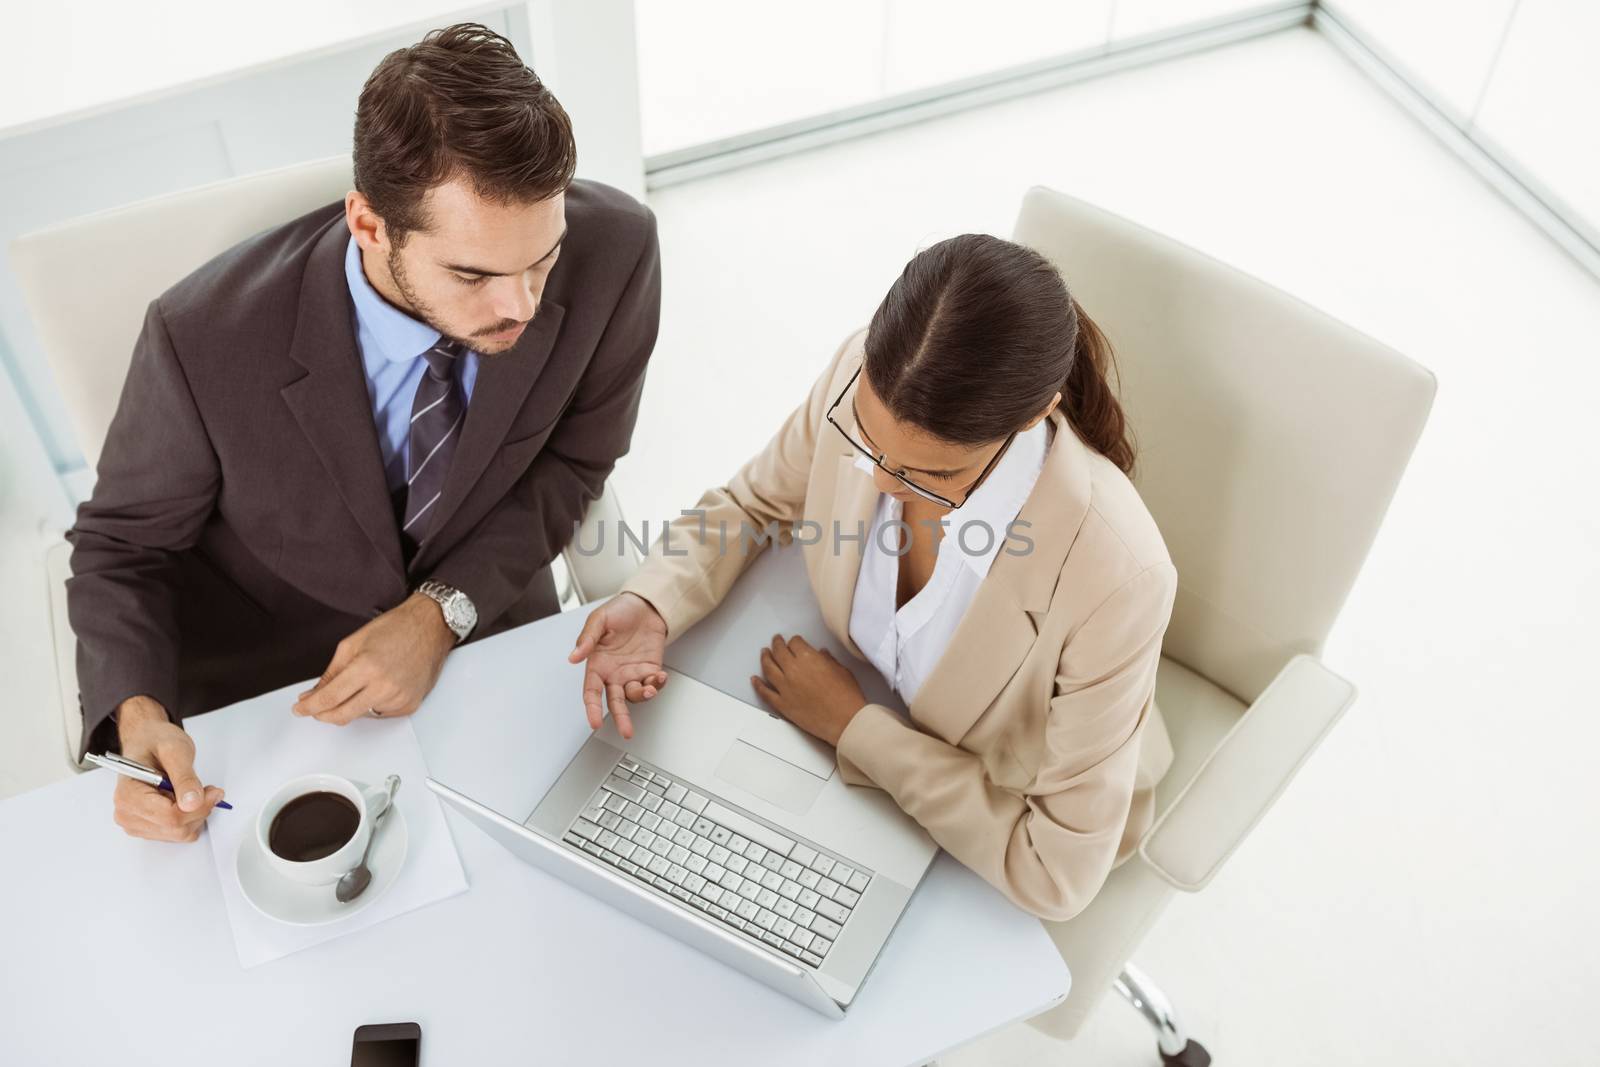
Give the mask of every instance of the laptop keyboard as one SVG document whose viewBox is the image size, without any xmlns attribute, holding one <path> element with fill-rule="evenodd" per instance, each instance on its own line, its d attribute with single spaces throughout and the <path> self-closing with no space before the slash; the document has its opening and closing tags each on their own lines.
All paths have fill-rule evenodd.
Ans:
<svg viewBox="0 0 1600 1067">
<path fill-rule="evenodd" d="M 789 838 L 699 792 L 659 770 L 625 755 L 592 797 L 563 839 L 636 879 L 726 925 L 813 967 L 820 967 L 871 879 L 871 875 L 813 846 Z"/>
</svg>

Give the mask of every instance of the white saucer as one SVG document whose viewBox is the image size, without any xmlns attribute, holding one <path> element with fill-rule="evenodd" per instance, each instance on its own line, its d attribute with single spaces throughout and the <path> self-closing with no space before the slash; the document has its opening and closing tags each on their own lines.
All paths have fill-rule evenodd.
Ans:
<svg viewBox="0 0 1600 1067">
<path fill-rule="evenodd" d="M 403 812 L 396 803 L 379 827 L 367 861 L 373 880 L 361 895 L 349 903 L 340 903 L 336 898 L 334 884 L 315 887 L 303 885 L 284 878 L 269 866 L 254 833 L 245 834 L 237 851 L 236 872 L 242 893 L 249 903 L 268 918 L 289 924 L 303 926 L 322 925 L 347 918 L 373 903 L 394 883 L 403 865 L 408 846 L 408 832 Z M 364 783 L 354 782 L 358 789 L 366 789 Z"/>
</svg>

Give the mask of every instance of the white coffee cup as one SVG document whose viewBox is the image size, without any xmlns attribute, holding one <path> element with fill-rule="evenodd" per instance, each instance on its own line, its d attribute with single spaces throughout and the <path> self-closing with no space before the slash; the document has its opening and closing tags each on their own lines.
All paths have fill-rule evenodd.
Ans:
<svg viewBox="0 0 1600 1067">
<path fill-rule="evenodd" d="M 370 786 L 364 791 L 347 779 L 327 773 L 318 773 L 295 778 L 279 788 L 261 809 L 256 820 L 256 834 L 261 851 L 271 868 L 284 877 L 302 884 L 314 886 L 331 885 L 356 865 L 364 851 L 373 829 L 373 815 L 380 807 L 387 790 L 381 785 Z M 354 833 L 340 848 L 326 856 L 314 860 L 298 861 L 287 859 L 273 852 L 269 842 L 270 829 L 277 816 L 287 804 L 298 797 L 317 792 L 335 793 L 350 801 L 358 813 L 358 823 Z"/>
</svg>

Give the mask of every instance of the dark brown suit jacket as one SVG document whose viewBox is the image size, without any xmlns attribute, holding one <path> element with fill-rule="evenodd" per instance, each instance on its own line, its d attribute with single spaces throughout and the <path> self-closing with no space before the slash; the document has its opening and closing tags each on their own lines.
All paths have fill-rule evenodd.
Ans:
<svg viewBox="0 0 1600 1067">
<path fill-rule="evenodd" d="M 568 234 L 534 320 L 512 350 L 483 359 L 432 530 L 407 568 L 381 460 L 343 264 L 348 235 L 342 200 L 252 237 L 202 266 L 151 303 L 98 467 L 98 482 L 68 536 L 74 547 L 68 592 L 87 751 L 116 744 L 110 713 L 129 696 L 150 695 L 180 719 L 320 674 L 342 638 L 401 601 L 430 576 L 468 593 L 480 613 L 474 639 L 550 614 L 558 605 L 548 566 L 628 446 L 659 319 L 659 258 L 654 219 L 648 209 L 611 187 L 577 180 L 566 195 Z"/>
</svg>

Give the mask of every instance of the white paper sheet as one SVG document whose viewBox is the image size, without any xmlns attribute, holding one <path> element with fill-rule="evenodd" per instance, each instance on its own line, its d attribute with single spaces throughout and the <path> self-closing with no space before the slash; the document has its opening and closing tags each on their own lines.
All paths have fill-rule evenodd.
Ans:
<svg viewBox="0 0 1600 1067">
<path fill-rule="evenodd" d="M 240 963 L 246 969 L 375 924 L 466 890 L 467 880 L 437 799 L 425 786 L 426 768 L 409 719 L 362 719 L 341 728 L 294 716 L 289 710 L 301 685 L 185 721 L 197 748 L 197 771 L 204 782 L 221 786 L 235 810 L 212 812 L 206 833 Z M 237 849 L 252 829 L 261 806 L 290 778 L 323 771 L 369 784 L 379 784 L 392 772 L 403 779 L 395 800 L 407 824 L 409 846 L 399 877 L 381 898 L 345 919 L 320 926 L 294 926 L 266 918 L 242 894 L 235 871 Z"/>
</svg>

